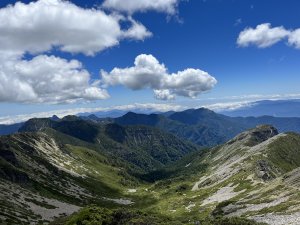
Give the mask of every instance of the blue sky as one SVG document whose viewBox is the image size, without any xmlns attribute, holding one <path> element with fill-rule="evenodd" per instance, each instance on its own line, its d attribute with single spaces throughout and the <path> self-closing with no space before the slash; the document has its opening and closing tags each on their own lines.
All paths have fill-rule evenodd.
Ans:
<svg viewBox="0 0 300 225">
<path fill-rule="evenodd" d="M 288 43 L 288 36 L 281 37 L 279 41 L 267 47 L 259 47 L 257 42 L 250 40 L 245 40 L 249 46 L 239 46 L 237 40 L 241 32 L 250 27 L 254 29 L 261 24 L 270 23 L 272 27 L 282 27 L 286 31 L 293 31 L 300 28 L 299 14 L 300 2 L 296 0 L 242 0 L 190 0 L 188 1 L 177 1 L 176 13 L 171 13 L 166 10 L 147 8 L 141 11 L 137 10 L 132 13 L 132 19 L 145 27 L 153 36 L 144 35 L 144 39 L 130 38 L 120 40 L 119 44 L 108 47 L 96 52 L 94 56 L 88 56 L 81 52 L 63 52 L 57 46 L 45 51 L 34 53 L 25 52 L 22 59 L 30 60 L 40 54 L 57 57 L 67 60 L 75 59 L 81 62 L 84 68 L 90 75 L 90 82 L 100 79 L 99 71 L 102 69 L 112 75 L 110 71 L 116 67 L 123 68 L 132 67 L 136 57 L 142 54 L 151 55 L 166 66 L 169 75 L 190 68 L 199 69 L 206 72 L 217 80 L 217 84 L 209 86 L 206 90 L 197 92 L 196 96 L 184 96 L 170 88 L 172 93 L 177 96 L 175 100 L 161 100 L 154 98 L 153 89 L 158 88 L 142 88 L 138 90 L 133 90 L 123 83 L 117 82 L 112 85 L 106 85 L 105 90 L 110 94 L 109 98 L 102 100 L 75 101 L 71 103 L 59 102 L 55 104 L 46 100 L 39 103 L 30 101 L 17 101 L 12 98 L 4 99 L 0 104 L 1 109 L 0 117 L 54 110 L 82 108 L 107 107 L 137 103 L 151 103 L 177 105 L 192 107 L 223 102 L 238 101 L 256 95 L 261 99 L 277 96 L 289 97 L 289 94 L 299 94 L 300 49 Z M 103 9 L 102 1 L 89 1 L 71 0 L 72 4 L 84 9 L 95 7 L 109 15 L 113 13 L 112 9 Z M 1 10 L 7 8 L 7 4 L 15 4 L 16 1 L 0 1 Z M 127 19 L 122 25 L 124 29 L 130 25 Z M 121 15 L 127 17 L 129 12 L 117 11 Z M 32 1 L 21 1 L 26 4 Z"/>
</svg>

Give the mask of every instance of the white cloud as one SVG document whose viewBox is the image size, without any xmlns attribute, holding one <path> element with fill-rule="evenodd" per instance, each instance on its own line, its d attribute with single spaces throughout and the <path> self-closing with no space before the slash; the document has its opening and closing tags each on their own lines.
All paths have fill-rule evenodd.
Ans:
<svg viewBox="0 0 300 225">
<path fill-rule="evenodd" d="M 210 98 L 207 100 L 238 100 L 243 102 L 247 101 L 247 102 L 251 101 L 268 100 L 285 100 L 294 99 L 298 99 L 300 98 L 300 94 L 298 93 L 289 93 L 285 94 L 266 94 L 268 95 L 260 94 L 254 94 L 235 96 L 225 96 L 218 98 Z"/>
<path fill-rule="evenodd" d="M 154 90 L 154 95 L 156 99 L 165 100 L 173 100 L 175 99 L 175 95 L 171 94 L 170 90 Z"/>
<path fill-rule="evenodd" d="M 107 14 L 103 11 L 98 9 L 84 9 L 68 1 L 60 0 L 39 0 L 26 4 L 19 2 L 13 5 L 9 5 L 0 9 L 0 102 L 45 103 L 71 103 L 83 100 L 92 100 L 105 99 L 109 97 L 107 91 L 99 87 L 100 81 L 92 81 L 89 72 L 85 70 L 79 61 L 75 60 L 67 60 L 59 57 L 43 55 L 45 51 L 49 53 L 52 49 L 72 53 L 82 53 L 86 55 L 93 55 L 100 51 L 118 44 L 121 39 L 142 40 L 152 35 L 143 25 L 129 17 L 129 18 L 115 14 Z M 128 29 L 122 29 L 120 23 L 126 21 L 129 25 Z M 29 60 L 30 57 L 25 57 L 26 53 L 35 56 Z"/>
<path fill-rule="evenodd" d="M 298 93 L 291 93 L 287 94 L 271 94 L 267 95 L 257 94 L 248 95 L 234 96 L 226 96 L 219 98 L 212 99 L 215 101 L 221 101 L 215 103 L 202 105 L 201 107 L 209 108 L 210 109 L 219 112 L 226 111 L 230 111 L 242 108 L 255 106 L 253 105 L 257 104 L 257 102 L 265 100 L 274 101 L 283 100 L 287 100 L 300 99 L 300 94 Z"/>
<path fill-rule="evenodd" d="M 171 104 L 166 104 L 144 103 L 135 103 L 133 104 L 127 105 L 123 105 L 108 107 L 86 108 L 62 109 L 64 110 L 55 110 L 44 112 L 40 112 L 28 114 L 24 114 L 9 116 L 0 117 L 0 124 L 12 124 L 26 121 L 32 118 L 45 118 L 50 117 L 54 115 L 56 115 L 61 118 L 62 117 L 69 115 L 76 115 L 80 113 L 107 112 L 113 110 L 133 111 L 134 110 L 145 110 L 155 112 L 157 112 L 178 111 L 186 109 L 187 108 L 179 105 Z"/>
<path fill-rule="evenodd" d="M 287 39 L 287 43 L 291 46 L 300 49 L 300 28 L 293 30 L 289 30 L 285 28 L 282 26 L 274 27 L 272 28 L 270 23 L 266 23 L 258 25 L 257 24 L 256 28 L 247 28 L 242 31 L 239 35 L 238 39 L 237 40 L 237 44 L 242 47 L 246 47 L 250 45 L 254 45 L 260 48 L 264 48 L 269 47 L 273 45 L 282 40 Z"/>
<path fill-rule="evenodd" d="M 75 53 L 83 53 L 87 55 L 92 55 L 107 48 L 118 45 L 120 40 L 127 38 L 138 40 L 142 40 L 150 36 L 151 33 L 141 24 L 136 22 L 131 19 L 131 26 L 126 30 L 122 30 L 119 22 L 123 17 L 112 14 L 110 15 L 98 9 L 85 9 L 77 6 L 68 1 L 58 0 L 40 0 L 26 4 L 19 2 L 14 5 L 10 5 L 4 8 L 0 9 L 0 47 L 1 51 L 8 51 L 38 53 L 44 52 L 56 48 L 66 52 Z"/>
<path fill-rule="evenodd" d="M 154 56 L 142 54 L 136 57 L 133 67 L 123 68 L 114 68 L 111 72 L 101 71 L 102 81 L 105 86 L 123 85 L 133 90 L 138 90 L 146 88 L 154 89 L 155 97 L 163 100 L 172 99 L 176 96 L 181 96 L 194 98 L 202 93 L 212 89 L 217 82 L 215 78 L 208 74 L 208 73 L 198 69 L 193 69 L 189 68 L 175 73 L 169 74 L 165 65 L 160 63 Z"/>
<path fill-rule="evenodd" d="M 126 38 L 139 40 L 143 40 L 147 37 L 151 37 L 152 35 L 152 33 L 147 30 L 145 26 L 144 26 L 140 23 L 136 21 L 130 17 L 128 18 L 127 18 L 132 24 L 132 26 L 125 32 L 123 32 L 123 37 Z"/>
<path fill-rule="evenodd" d="M 270 23 L 265 23 L 263 24 L 257 25 L 256 28 L 247 28 L 242 31 L 239 35 L 238 40 L 237 38 L 237 43 L 239 46 L 246 47 L 250 45 L 255 45 L 259 47 L 260 48 L 265 48 L 271 46 L 289 36 L 290 35 L 290 31 L 286 30 L 283 26 L 277 27 L 272 28 Z"/>
<path fill-rule="evenodd" d="M 164 12 L 170 14 L 175 14 L 176 12 L 177 7 L 179 3 L 179 0 L 125 0 L 105 0 L 103 4 L 103 7 L 108 9 L 113 10 L 124 12 L 126 12 L 130 14 L 132 14 L 136 12 L 143 12 L 151 10 L 160 12 Z"/>
<path fill-rule="evenodd" d="M 289 36 L 288 43 L 292 46 L 293 46 L 298 49 L 300 49 L 300 28 L 298 29 L 297 29 L 291 32 Z"/>
<path fill-rule="evenodd" d="M 75 60 L 68 61 L 58 57 L 43 55 L 37 56 L 30 60 L 23 59 L 18 56 L 12 57 L 1 55 L 0 58 L 0 102 L 12 102 L 35 103 L 68 103 L 80 100 L 88 100 L 105 99 L 109 97 L 107 92 L 99 87 L 98 82 L 91 83 L 90 74 L 84 69 L 79 61 Z"/>
<path fill-rule="evenodd" d="M 217 103 L 201 106 L 207 108 L 214 111 L 230 111 L 235 110 L 240 108 L 249 107 L 250 107 L 256 104 L 255 102 L 245 101 L 241 101 L 243 102 L 235 102 Z"/>
</svg>

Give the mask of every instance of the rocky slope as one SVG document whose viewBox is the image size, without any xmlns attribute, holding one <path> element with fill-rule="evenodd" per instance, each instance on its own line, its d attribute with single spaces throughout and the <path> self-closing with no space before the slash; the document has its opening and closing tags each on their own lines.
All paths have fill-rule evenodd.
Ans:
<svg viewBox="0 0 300 225">
<path fill-rule="evenodd" d="M 170 221 L 176 221 L 180 224 L 255 224 L 254 222 L 236 219 L 236 217 L 254 220 L 265 224 L 278 225 L 290 224 L 295 225 L 299 224 L 300 202 L 299 189 L 300 181 L 300 135 L 295 133 L 279 133 L 275 127 L 264 125 L 244 132 L 220 146 L 194 153 L 161 170 L 153 171 L 145 176 L 155 182 L 144 187 L 137 187 L 134 194 L 137 196 L 152 195 L 157 203 L 147 206 L 148 211 L 158 214 L 162 214 L 168 218 L 174 218 Z M 224 219 L 228 218 L 228 221 L 216 221 L 220 218 Z"/>
<path fill-rule="evenodd" d="M 300 199 L 299 192 L 300 143 L 300 135 L 293 133 L 279 133 L 274 127 L 264 125 L 242 133 L 223 145 L 218 146 L 210 150 L 203 154 L 196 154 L 177 163 L 176 168 L 181 167 L 181 170 L 173 170 L 174 174 L 169 177 L 169 189 L 165 191 L 160 190 L 160 194 L 165 196 L 166 200 L 161 202 L 161 206 L 163 207 L 167 214 L 191 215 L 201 212 L 205 215 L 232 217 L 244 217 L 274 225 L 295 224 L 299 224 Z M 177 191 L 180 195 L 169 194 Z M 161 184 L 166 183 L 162 179 Z"/>
<path fill-rule="evenodd" d="M 89 203 L 106 204 L 130 204 L 131 200 L 118 200 L 124 190 L 125 186 L 121 183 L 126 173 L 124 171 L 124 176 L 120 174 L 121 164 L 114 166 L 107 157 L 87 148 L 76 146 L 62 144 L 46 131 L 42 132 L 24 133 L 0 137 L 0 218 L 1 224 L 23 224 L 34 223 L 32 224 L 47 222 L 63 215 L 69 215 Z M 115 195 L 119 198 L 114 199 Z"/>
</svg>

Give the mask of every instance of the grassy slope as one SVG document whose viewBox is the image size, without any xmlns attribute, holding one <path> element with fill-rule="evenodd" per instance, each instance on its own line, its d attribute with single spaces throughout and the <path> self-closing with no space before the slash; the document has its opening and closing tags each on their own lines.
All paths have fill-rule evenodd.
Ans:
<svg viewBox="0 0 300 225">
<path fill-rule="evenodd" d="M 143 126 L 134 126 L 126 127 L 115 124 L 98 124 L 91 121 L 87 121 L 74 117 L 63 118 L 63 121 L 53 121 L 45 119 L 32 119 L 25 123 L 21 130 L 26 131 L 43 130 L 49 127 L 59 132 L 78 139 L 86 143 L 89 148 L 93 148 L 102 153 L 111 155 L 129 162 L 129 164 L 135 166 L 134 170 L 140 172 L 149 171 L 177 160 L 188 153 L 197 150 L 198 147 L 184 140 L 181 140 L 175 136 L 151 127 Z M 63 139 L 56 135 L 57 140 Z"/>
<path fill-rule="evenodd" d="M 214 166 L 209 164 L 209 159 L 218 155 L 222 150 L 220 146 L 212 151 L 206 151 L 194 153 L 171 165 L 164 169 L 148 174 L 148 178 L 159 180 L 152 185 L 140 186 L 138 190 L 134 195 L 142 197 L 148 195 L 152 195 L 157 201 L 153 204 L 143 204 L 139 202 L 137 207 L 142 210 L 142 211 L 152 215 L 158 215 L 162 214 L 171 221 L 167 223 L 162 221 L 162 224 L 171 224 L 175 222 L 179 224 L 193 224 L 197 221 L 202 222 L 199 224 L 256 224 L 252 221 L 250 222 L 242 218 L 222 219 L 217 217 L 222 215 L 222 211 L 218 212 L 214 210 L 215 206 L 222 209 L 222 205 L 216 203 L 203 207 L 201 206 L 201 202 L 221 188 L 232 183 L 236 186 L 235 191 L 247 189 L 249 192 L 258 188 L 252 186 L 250 181 L 248 179 L 247 181 L 248 173 L 243 171 L 231 177 L 227 180 L 219 184 L 217 184 L 209 188 L 204 188 L 198 191 L 191 191 L 192 187 L 199 177 L 209 174 L 212 166 Z M 76 221 L 80 220 L 81 214 L 76 214 L 71 220 Z M 239 198 L 232 198 L 232 202 L 236 202 Z M 195 207 L 188 207 L 195 204 Z M 214 217 L 210 217 L 213 212 Z M 156 224 L 160 224 L 159 220 Z M 225 202 L 224 205 L 229 204 Z"/>
<path fill-rule="evenodd" d="M 144 208 L 154 204 L 157 200 L 147 193 L 140 195 L 131 195 L 126 191 L 130 188 L 145 185 L 144 183 L 131 175 L 133 171 L 144 171 L 159 167 L 177 159 L 190 151 L 195 151 L 197 148 L 191 144 L 180 140 L 172 135 L 154 129 L 141 126 L 126 128 L 117 126 L 109 130 L 107 126 L 94 126 L 89 123 L 79 124 L 73 120 L 64 121 L 59 126 L 52 121 L 42 120 L 37 123 L 30 124 L 30 130 L 36 129 L 40 132 L 30 132 L 0 137 L 0 160 L 1 176 L 0 181 L 10 180 L 13 187 L 31 197 L 27 201 L 37 205 L 56 208 L 56 206 L 44 202 L 49 200 L 35 200 L 41 198 L 54 199 L 59 201 L 81 206 L 92 204 L 110 208 L 114 208 L 119 205 L 102 197 L 117 199 L 121 198 L 130 199 L 135 202 L 135 206 Z M 19 212 L 27 220 L 35 221 L 43 219 L 39 216 L 35 217 L 34 213 L 29 210 L 22 211 L 20 207 L 25 203 L 20 201 L 9 214 L 13 215 L 7 223 L 19 223 L 23 222 L 16 216 Z M 16 193 L 8 191 L 9 187 L 1 184 L 1 189 L 4 194 L 0 196 L 1 199 L 10 198 Z M 13 203 L 9 200 L 1 205 L 1 209 L 9 209 Z M 0 213 L 0 219 L 7 217 L 6 213 Z M 124 134 L 118 134 L 118 129 L 124 129 Z M 87 132 L 91 134 L 93 138 L 86 136 Z M 75 172 L 76 176 L 69 174 Z M 167 151 L 161 151 L 166 147 Z M 31 193 L 36 193 L 39 197 Z"/>
<path fill-rule="evenodd" d="M 46 145 L 51 144 L 49 137 L 58 136 L 63 137 L 59 133 L 53 130 L 48 130 L 48 136 L 43 133 L 26 133 L 0 137 L 0 173 L 1 191 L 0 198 L 2 199 L 0 217 L 9 219 L 7 224 L 22 224 L 21 216 L 31 221 L 40 220 L 39 216 L 35 217 L 34 212 L 27 206 L 24 211 L 22 205 L 27 205 L 21 198 L 18 204 L 13 203 L 19 192 L 21 192 L 28 196 L 26 201 L 31 202 L 35 205 L 49 206 L 55 209 L 54 205 L 42 203 L 42 200 L 35 200 L 41 198 L 54 199 L 60 202 L 82 206 L 90 204 L 96 204 L 100 206 L 111 207 L 115 207 L 118 205 L 101 197 L 116 198 L 124 197 L 128 198 L 127 189 L 138 182 L 135 178 L 126 173 L 126 169 L 122 170 L 122 165 L 126 166 L 127 164 L 121 160 L 116 161 L 97 151 L 83 147 L 85 144 L 80 140 L 65 136 L 62 142 L 74 143 L 72 144 L 64 144 L 57 142 L 60 149 L 57 151 L 46 152 L 39 150 L 35 144 L 40 141 Z M 71 171 L 84 177 L 73 176 L 63 170 Z M 11 209 L 9 218 L 6 212 L 9 208 Z M 9 190 L 9 186 L 13 187 L 12 191 Z M 78 147 L 73 145 L 78 143 Z M 58 169 L 63 167 L 64 170 Z"/>
<path fill-rule="evenodd" d="M 208 151 L 195 152 L 168 166 L 163 169 L 148 173 L 143 178 L 149 181 L 157 181 L 152 184 L 148 184 L 137 180 L 124 171 L 131 168 L 124 158 L 118 161 L 109 157 L 113 154 L 106 150 L 118 146 L 125 146 L 127 150 L 132 150 L 141 144 L 149 134 L 149 130 L 139 126 L 137 130 L 130 130 L 126 129 L 120 132 L 119 127 L 113 127 L 111 132 L 117 136 L 108 135 L 106 130 L 102 130 L 95 138 L 101 138 L 102 144 L 97 144 L 84 141 L 56 131 L 48 128 L 46 132 L 50 137 L 56 137 L 59 144 L 63 146 L 62 150 L 65 154 L 73 157 L 76 162 L 74 166 L 64 165 L 67 169 L 73 169 L 76 173 L 88 175 L 88 179 L 72 178 L 75 183 L 87 189 L 95 197 L 84 201 L 84 205 L 93 204 L 110 209 L 92 208 L 87 208 L 71 217 L 56 224 L 65 224 L 67 220 L 71 225 L 79 221 L 101 219 L 104 214 L 109 224 L 113 224 L 116 215 L 124 217 L 124 224 L 147 224 L 148 220 L 156 224 L 192 224 L 196 221 L 206 224 L 255 224 L 242 219 L 221 219 L 224 213 L 223 208 L 228 205 L 244 207 L 240 199 L 246 199 L 246 204 L 256 204 L 272 202 L 275 196 L 284 193 L 292 196 L 292 200 L 269 208 L 263 208 L 256 212 L 247 212 L 242 216 L 247 217 L 258 213 L 283 212 L 291 206 L 297 205 L 300 201 L 300 197 L 294 189 L 282 182 L 282 175 L 298 167 L 299 147 L 300 139 L 299 135 L 291 133 L 264 145 L 259 145 L 265 139 L 244 139 L 240 137 L 233 141 Z M 239 164 L 241 167 L 238 172 L 230 176 L 218 183 L 216 177 L 212 176 L 220 166 L 223 166 L 236 156 L 245 157 Z M 202 203 L 221 189 L 229 186 L 234 187 L 233 192 L 239 193 L 228 201 L 224 201 L 220 203 L 215 202 L 202 206 Z M 126 197 L 131 199 L 136 203 L 125 208 L 130 211 L 122 210 L 118 211 L 119 206 L 100 199 L 103 194 L 110 197 Z M 42 195 L 72 202 L 65 194 L 59 194 L 50 188 L 42 189 L 38 183 L 38 190 Z M 274 176 L 265 181 L 257 175 L 259 161 L 266 161 L 268 172 Z M 203 176 L 207 176 L 204 183 L 203 181 L 196 192 L 191 190 L 195 183 Z M 146 146 L 151 146 L 165 139 L 160 139 L 158 134 L 158 139 L 150 139 Z M 260 146 L 255 154 L 247 155 L 249 150 L 258 145 Z M 128 187 L 137 189 L 136 193 L 127 193 Z M 75 165 L 85 165 L 85 169 Z M 69 175 L 63 173 L 62 178 Z M 18 148 L 20 143 L 12 148 Z M 249 140 L 253 143 L 249 147 Z M 256 144 L 252 140 L 259 140 Z M 239 165 L 234 163 L 234 167 Z"/>
<path fill-rule="evenodd" d="M 220 216 L 224 215 L 222 208 L 228 205 L 233 205 L 233 212 L 245 207 L 248 204 L 258 204 L 258 209 L 239 214 L 245 217 L 256 215 L 260 213 L 279 212 L 285 213 L 291 207 L 295 208 L 299 207 L 300 197 L 296 189 L 284 182 L 285 173 L 299 167 L 300 147 L 300 135 L 294 133 L 290 133 L 285 136 L 281 136 L 266 144 L 261 140 L 262 144 L 259 143 L 253 144 L 253 139 L 248 139 L 231 149 L 230 146 L 220 146 L 215 148 L 211 151 L 191 154 L 173 165 L 154 173 L 148 174 L 148 178 L 159 180 L 147 190 L 153 193 L 158 201 L 157 205 L 147 208 L 154 212 L 163 214 L 175 219 L 189 218 L 194 221 L 205 219 L 212 213 L 216 216 Z M 214 175 L 218 167 L 228 164 L 236 156 L 246 156 L 243 160 L 233 165 L 233 168 L 240 164 L 240 169 L 235 173 L 222 180 Z M 231 193 L 238 193 L 229 200 L 224 200 L 223 203 L 213 202 L 208 204 L 202 205 L 209 197 L 213 196 L 224 187 L 233 187 Z M 266 161 L 266 171 L 270 176 L 266 181 L 259 173 L 261 169 L 258 162 Z M 206 176 L 198 190 L 194 191 L 191 190 L 199 178 Z M 246 153 L 251 147 L 247 146 L 250 140 L 258 152 L 247 155 Z M 285 199 L 282 203 L 275 203 L 269 206 L 264 205 L 282 198 Z M 216 206 L 218 210 L 214 210 Z"/>
<path fill-rule="evenodd" d="M 269 160 L 284 173 L 288 172 L 300 166 L 300 141 L 299 134 L 293 133 L 289 133 L 288 135 L 277 140 L 270 145 L 270 147 Z"/>
<path fill-rule="evenodd" d="M 149 213 L 144 211 L 138 210 L 119 209 L 115 210 L 110 210 L 102 208 L 96 207 L 87 207 L 82 210 L 78 213 L 68 218 L 55 221 L 51 225 L 70 225 L 79 224 L 94 225 L 98 224 L 113 225 L 142 225 L 146 224 L 157 225 L 178 225 L 189 224 L 191 225 L 195 223 L 188 220 L 173 219 L 160 214 L 154 213 Z M 199 220 L 195 222 L 202 225 L 264 225 L 261 223 L 256 223 L 253 221 L 248 220 L 239 218 L 208 218 L 205 220 Z"/>
</svg>

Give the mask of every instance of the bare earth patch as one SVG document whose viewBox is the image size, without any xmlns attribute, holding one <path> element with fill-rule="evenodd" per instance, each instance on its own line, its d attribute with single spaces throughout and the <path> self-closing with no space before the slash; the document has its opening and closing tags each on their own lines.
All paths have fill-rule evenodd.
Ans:
<svg viewBox="0 0 300 225">
<path fill-rule="evenodd" d="M 234 184 L 229 184 L 228 186 L 220 188 L 220 189 L 211 196 L 209 198 L 205 199 L 201 205 L 202 206 L 204 206 L 213 203 L 219 203 L 230 199 L 245 191 L 245 190 L 240 191 L 238 192 L 234 192 L 234 188 L 235 190 L 236 186 L 231 186 Z"/>
</svg>

